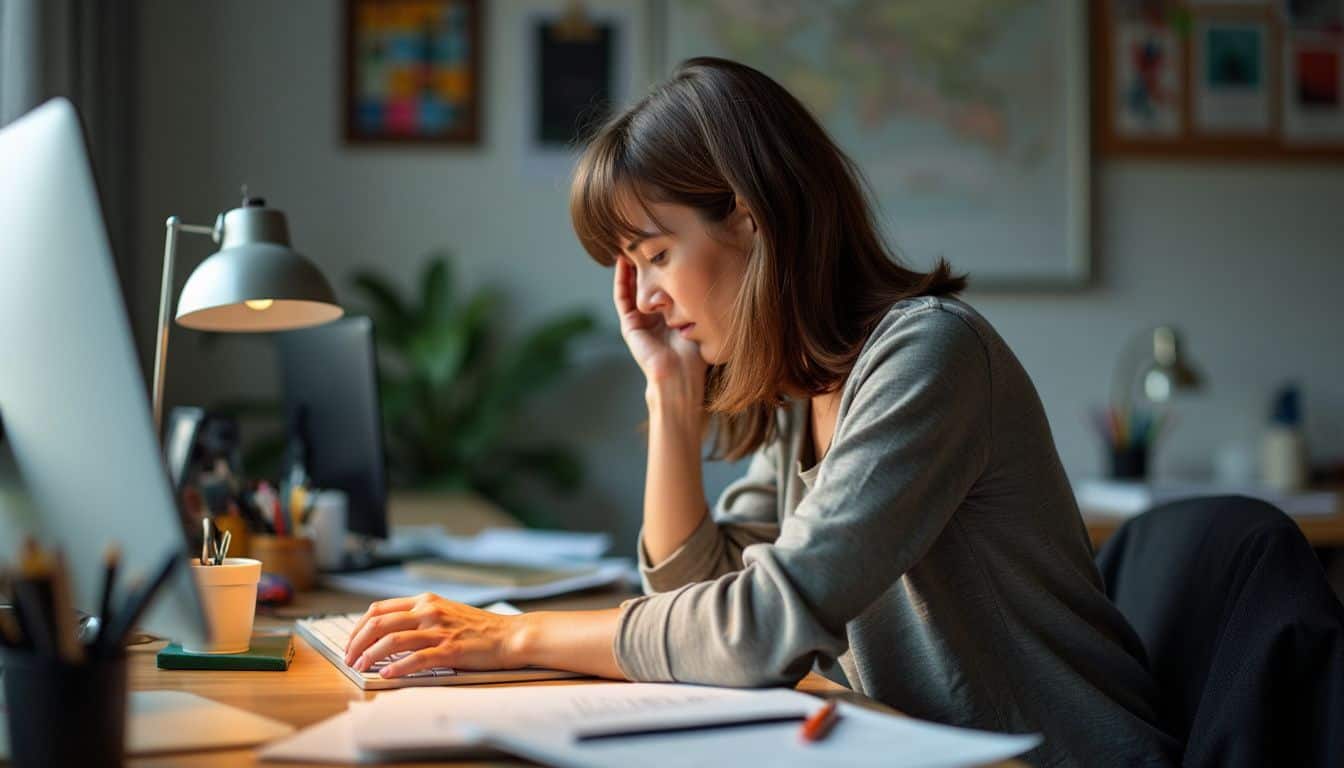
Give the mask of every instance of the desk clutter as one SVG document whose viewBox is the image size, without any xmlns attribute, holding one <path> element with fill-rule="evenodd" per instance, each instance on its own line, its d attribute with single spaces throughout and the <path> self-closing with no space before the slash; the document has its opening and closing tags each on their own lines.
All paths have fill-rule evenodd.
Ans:
<svg viewBox="0 0 1344 768">
<path fill-rule="evenodd" d="M 22 545 L 17 569 L 0 568 L 0 599 L 13 608 L 0 611 L 0 645 L 2 649 L 5 700 L 24 703 L 22 707 L 6 707 L 7 728 L 16 737 L 9 749 L 16 766 L 120 764 L 125 735 L 127 688 L 127 662 L 123 646 L 136 624 L 183 558 L 170 552 L 149 581 L 137 583 L 120 596 L 116 584 L 120 560 L 119 550 L 110 547 L 105 557 L 99 621 L 80 621 L 75 611 L 69 570 L 61 550 L 46 551 L 30 538 Z M 63 737 L 73 731 L 82 734 L 77 740 Z"/>
<path fill-rule="evenodd" d="M 183 691 L 154 690 L 131 692 L 126 703 L 125 736 L 125 756 L 143 756 L 220 749 L 247 748 L 292 734 L 295 728 L 285 723 Z M 52 762 L 24 763 L 11 751 L 9 730 L 0 717 L 0 760 L 12 759 L 15 765 L 86 765 L 121 764 L 122 753 L 115 753 L 115 763 L 105 759 L 80 763 Z M 87 739 L 89 724 L 81 724 L 70 731 L 81 734 L 81 739 L 65 739 L 72 742 Z M 6 709 L 1 699 L 0 710 Z"/>
<path fill-rule="evenodd" d="M 1021 754 L 1040 743 L 1039 735 L 1004 735 L 943 726 L 841 703 L 832 710 L 821 699 L 790 689 L 748 690 L 676 684 L 597 683 L 536 687 L 408 689 L 382 694 L 368 702 L 351 702 L 347 711 L 268 745 L 258 752 L 263 761 L 358 763 L 457 758 L 518 757 L 548 765 L 618 767 L 646 764 L 654 757 L 676 755 L 676 764 L 704 766 L 776 765 L 915 766 L 984 764 Z"/>
</svg>

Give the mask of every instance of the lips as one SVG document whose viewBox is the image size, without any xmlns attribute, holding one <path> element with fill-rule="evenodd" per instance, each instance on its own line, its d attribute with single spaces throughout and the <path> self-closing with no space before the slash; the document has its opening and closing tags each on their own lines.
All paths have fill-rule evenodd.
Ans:
<svg viewBox="0 0 1344 768">
<path fill-rule="evenodd" d="M 683 337 L 688 337 L 690 331 L 694 329 L 695 325 L 693 322 L 686 324 L 672 327 Z"/>
</svg>

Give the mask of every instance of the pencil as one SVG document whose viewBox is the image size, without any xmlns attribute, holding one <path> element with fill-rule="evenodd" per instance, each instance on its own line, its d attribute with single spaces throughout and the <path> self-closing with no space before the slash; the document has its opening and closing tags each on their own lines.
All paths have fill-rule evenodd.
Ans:
<svg viewBox="0 0 1344 768">
<path fill-rule="evenodd" d="M 108 546 L 104 556 L 104 579 L 101 593 L 99 615 L 99 630 L 94 642 L 95 648 L 102 650 L 110 634 L 112 619 L 112 602 L 114 585 L 119 564 L 120 552 L 118 547 L 114 544 Z"/>
<path fill-rule="evenodd" d="M 836 699 L 830 699 L 818 710 L 805 720 L 800 729 L 800 737 L 807 742 L 816 742 L 825 738 L 839 718 L 837 703 Z"/>
<path fill-rule="evenodd" d="M 114 643 L 113 650 L 123 646 L 136 624 L 152 602 L 155 595 L 166 582 L 177 565 L 180 558 L 176 552 L 169 552 L 159 570 L 152 580 L 130 598 L 124 614 L 118 622 L 116 631 L 112 636 Z"/>
<path fill-rule="evenodd" d="M 79 640 L 73 600 L 69 584 L 69 578 L 63 552 L 55 552 L 51 581 L 53 624 L 57 651 L 61 659 L 70 664 L 76 664 L 84 660 L 84 649 Z"/>
</svg>

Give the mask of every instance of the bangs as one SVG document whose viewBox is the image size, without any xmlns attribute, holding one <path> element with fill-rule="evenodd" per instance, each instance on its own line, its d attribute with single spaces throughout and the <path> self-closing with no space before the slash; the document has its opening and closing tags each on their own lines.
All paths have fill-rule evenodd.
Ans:
<svg viewBox="0 0 1344 768">
<path fill-rule="evenodd" d="M 593 260 L 606 267 L 615 266 L 617 256 L 622 250 L 622 243 L 649 233 L 625 216 L 624 210 L 632 200 L 644 211 L 660 233 L 667 233 L 649 207 L 650 191 L 634 180 L 640 176 L 631 169 L 626 144 L 626 125 L 604 132 L 585 150 L 576 167 L 569 200 L 572 225 L 581 244 Z"/>
</svg>

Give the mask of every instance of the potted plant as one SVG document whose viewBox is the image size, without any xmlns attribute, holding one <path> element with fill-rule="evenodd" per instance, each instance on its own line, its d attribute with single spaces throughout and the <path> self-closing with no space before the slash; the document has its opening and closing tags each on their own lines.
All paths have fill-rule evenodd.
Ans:
<svg viewBox="0 0 1344 768">
<path fill-rule="evenodd" d="M 594 318 L 586 311 L 569 311 L 548 319 L 511 344 L 504 344 L 495 327 L 501 300 L 498 292 L 487 287 L 458 300 L 447 254 L 432 254 L 423 271 L 418 298 L 403 296 L 382 276 L 368 271 L 357 273 L 352 281 L 374 323 L 390 482 L 394 488 L 480 494 L 531 526 L 550 522 L 542 511 L 528 503 L 520 478 L 540 480 L 551 492 L 572 493 L 582 482 L 583 468 L 574 450 L 563 443 L 528 440 L 518 424 L 521 407 L 568 370 L 572 343 L 595 327 Z"/>
</svg>

